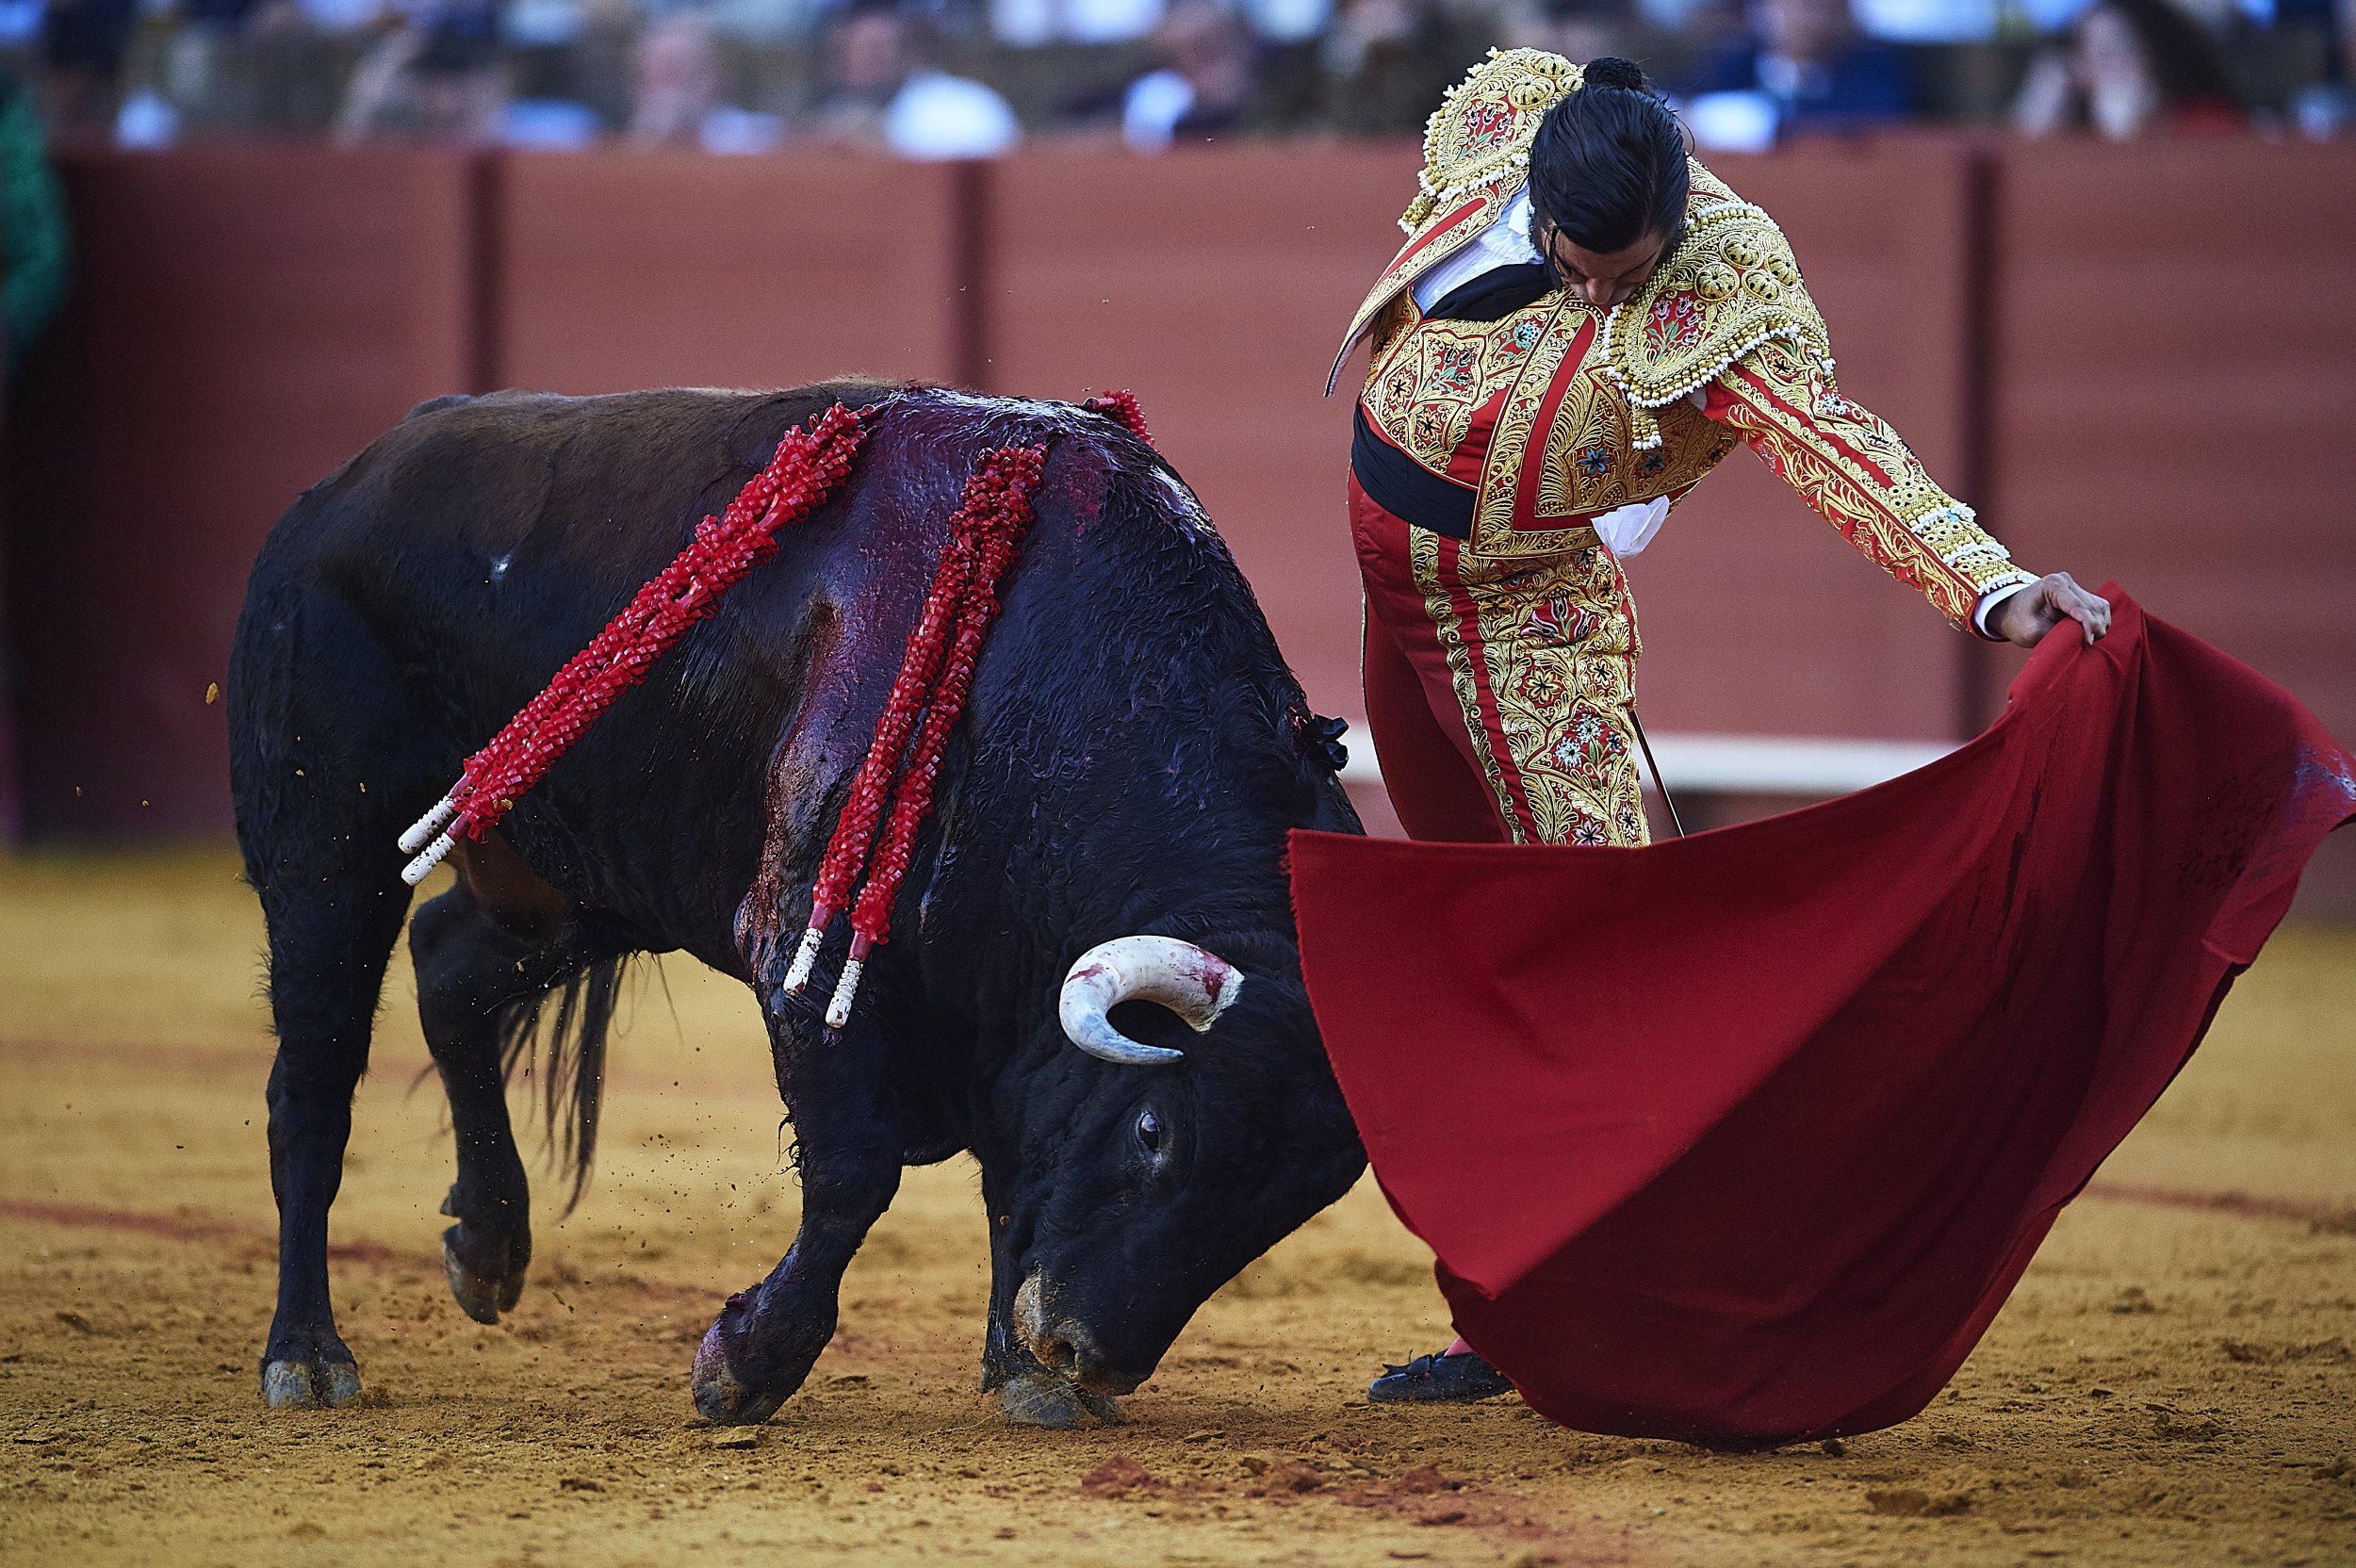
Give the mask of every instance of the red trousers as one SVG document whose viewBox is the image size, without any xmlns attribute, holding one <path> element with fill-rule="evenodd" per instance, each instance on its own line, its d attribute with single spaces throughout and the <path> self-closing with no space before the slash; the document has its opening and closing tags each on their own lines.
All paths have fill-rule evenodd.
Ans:
<svg viewBox="0 0 2356 1568">
<path fill-rule="evenodd" d="M 1502 563 L 1472 557 L 1454 538 L 1414 528 L 1369 498 L 1353 479 L 1349 486 L 1352 533 L 1366 594 L 1363 678 L 1369 727 L 1393 805 L 1411 837 L 1428 841 L 1635 844 L 1646 841 L 1633 731 L 1633 670 L 1640 650 L 1633 608 L 1616 562 L 1600 547 Z"/>
</svg>

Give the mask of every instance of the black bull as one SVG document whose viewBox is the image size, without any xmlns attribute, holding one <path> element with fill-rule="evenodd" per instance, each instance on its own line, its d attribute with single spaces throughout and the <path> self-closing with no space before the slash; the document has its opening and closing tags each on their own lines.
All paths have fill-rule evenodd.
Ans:
<svg viewBox="0 0 2356 1568">
<path fill-rule="evenodd" d="M 846 384 L 767 395 L 679 390 L 582 400 L 519 393 L 428 404 L 302 498 L 277 525 L 254 568 L 229 678 L 233 788 L 244 865 L 266 912 L 277 1053 L 269 1086 L 270 1171 L 281 1217 L 279 1294 L 261 1374 L 273 1404 L 346 1403 L 360 1386 L 329 1303 L 325 1234 L 386 960 L 409 908 L 395 840 L 480 746 L 763 464 L 782 432 L 835 400 L 883 402 L 851 478 L 546 776 L 486 842 L 460 845 L 457 882 L 409 921 L 421 1022 L 450 1102 L 458 1157 L 445 1261 L 459 1304 L 484 1322 L 515 1304 L 531 1253 L 526 1178 L 502 1089 L 553 994 L 543 1081 L 553 1120 L 563 1082 L 576 1198 L 593 1148 L 603 1046 L 623 961 L 679 949 L 753 987 L 796 1145 L 804 1205 L 791 1250 L 762 1283 L 728 1300 L 695 1362 L 695 1399 L 714 1420 L 761 1421 L 800 1385 L 835 1328 L 840 1276 L 909 1166 L 972 1151 L 980 1165 L 993 1273 L 983 1377 L 1016 1418 L 1066 1425 L 1147 1377 L 1199 1304 L 1251 1260 L 1346 1190 L 1364 1164 L 1302 991 L 1282 859 L 1287 827 L 1357 828 L 1252 594 L 1190 494 L 1149 449 L 1108 418 L 1072 407 Z M 1044 440 L 1050 452 L 1036 511 L 893 916 L 846 1028 L 819 1020 L 846 940 L 839 922 L 807 998 L 779 988 L 829 830 L 879 715 L 964 478 L 991 446 Z M 1235 1004 L 1199 1039 L 1162 1008 L 1123 1003 L 1111 1018 L 1137 1039 L 1188 1049 L 1174 1067 L 1113 1066 L 1068 1044 L 1055 1011 L 1065 968 L 1094 943 L 1137 932 L 1183 937 L 1245 972 Z"/>
</svg>

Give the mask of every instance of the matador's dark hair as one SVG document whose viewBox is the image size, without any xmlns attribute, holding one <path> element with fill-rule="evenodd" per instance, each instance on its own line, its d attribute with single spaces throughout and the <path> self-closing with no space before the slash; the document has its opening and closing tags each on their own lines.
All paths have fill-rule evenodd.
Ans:
<svg viewBox="0 0 2356 1568">
<path fill-rule="evenodd" d="M 1534 221 L 1550 222 L 1576 245 L 1603 254 L 1622 251 L 1652 233 L 1672 239 L 1682 231 L 1689 184 L 1685 131 L 1663 98 L 1647 86 L 1641 67 L 1625 59 L 1603 57 L 1586 65 L 1582 88 L 1561 100 L 1542 119 L 1530 154 L 1530 184 Z"/>
</svg>

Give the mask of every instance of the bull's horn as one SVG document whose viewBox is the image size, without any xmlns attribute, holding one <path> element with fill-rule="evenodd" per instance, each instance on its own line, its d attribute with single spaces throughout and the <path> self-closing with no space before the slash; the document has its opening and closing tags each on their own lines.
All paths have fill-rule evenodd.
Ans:
<svg viewBox="0 0 2356 1568">
<path fill-rule="evenodd" d="M 1083 955 L 1069 971 L 1061 988 L 1059 1018 L 1066 1034 L 1083 1052 L 1122 1065 L 1158 1065 L 1179 1060 L 1185 1053 L 1135 1041 L 1112 1026 L 1107 1016 L 1112 1005 L 1130 1000 L 1149 1000 L 1170 1008 L 1197 1032 L 1204 1032 L 1234 1001 L 1244 980 L 1244 973 L 1219 956 L 1195 944 L 1162 936 L 1133 935 L 1104 942 Z"/>
</svg>

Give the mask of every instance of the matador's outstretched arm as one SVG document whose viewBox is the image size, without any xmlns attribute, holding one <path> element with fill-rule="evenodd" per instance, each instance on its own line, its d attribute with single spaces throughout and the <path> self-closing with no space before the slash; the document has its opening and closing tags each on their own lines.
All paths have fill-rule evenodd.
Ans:
<svg viewBox="0 0 2356 1568">
<path fill-rule="evenodd" d="M 1875 415 L 1841 395 L 1823 368 L 1780 342 L 1770 342 L 1741 357 L 1708 386 L 1706 413 L 1742 434 L 1758 454 L 1866 557 L 1918 591 L 1953 622 L 1989 636 L 1985 613 L 2004 596 L 2038 580 L 2012 564 L 2007 549 L 1977 526 L 1972 510 L 1936 485 L 1897 433 Z"/>
</svg>

